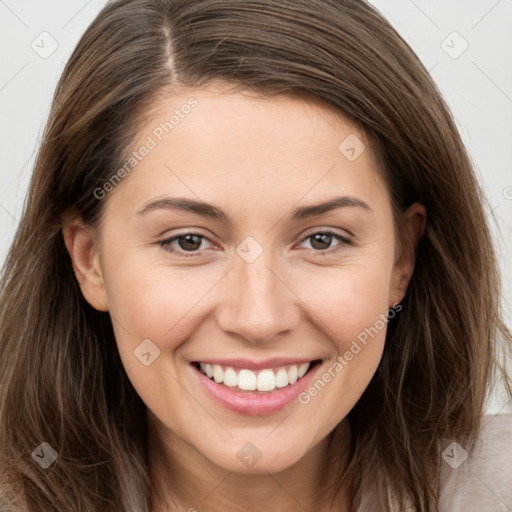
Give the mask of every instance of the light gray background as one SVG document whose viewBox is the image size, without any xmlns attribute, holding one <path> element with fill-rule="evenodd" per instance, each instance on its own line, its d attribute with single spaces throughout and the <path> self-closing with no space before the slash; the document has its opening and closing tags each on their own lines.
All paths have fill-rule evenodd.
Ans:
<svg viewBox="0 0 512 512">
<path fill-rule="evenodd" d="M 493 228 L 499 248 L 503 275 L 503 299 L 508 326 L 512 325 L 512 155 L 512 0 L 371 0 L 419 55 L 451 107 L 464 140 L 469 149 L 488 197 L 490 208 L 497 220 Z M 64 66 L 79 38 L 106 2 L 102 0 L 0 0 L 0 157 L 0 266 L 4 260 L 21 213 L 30 175 L 55 86 Z M 497 396 L 489 405 L 489 412 L 512 412 L 511 403 L 502 396 Z"/>
</svg>

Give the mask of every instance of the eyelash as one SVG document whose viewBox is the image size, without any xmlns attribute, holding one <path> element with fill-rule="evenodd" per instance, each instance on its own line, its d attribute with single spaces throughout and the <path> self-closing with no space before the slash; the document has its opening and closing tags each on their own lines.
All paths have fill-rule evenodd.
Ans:
<svg viewBox="0 0 512 512">
<path fill-rule="evenodd" d="M 338 233 L 328 229 L 312 232 L 303 238 L 300 243 L 319 234 L 329 235 L 341 242 L 332 248 L 321 250 L 312 249 L 316 256 L 325 256 L 334 253 L 348 245 L 352 245 L 352 241 Z M 169 248 L 170 244 L 175 241 L 188 235 L 194 235 L 202 238 L 208 240 L 206 236 L 196 233 L 191 232 L 187 233 L 183 233 L 157 243 L 169 253 L 173 253 L 180 257 L 194 257 L 200 252 L 198 251 L 181 252 L 175 249 Z"/>
</svg>

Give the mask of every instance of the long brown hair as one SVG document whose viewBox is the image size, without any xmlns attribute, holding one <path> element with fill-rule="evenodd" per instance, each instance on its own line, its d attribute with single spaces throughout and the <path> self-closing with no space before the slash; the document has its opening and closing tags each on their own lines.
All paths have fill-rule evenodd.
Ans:
<svg viewBox="0 0 512 512">
<path fill-rule="evenodd" d="M 440 439 L 457 440 L 470 451 L 481 426 L 487 392 L 500 368 L 499 347 L 510 350 L 511 340 L 500 312 L 500 281 L 482 193 L 451 114 L 429 74 L 409 46 L 373 7 L 361 0 L 121 0 L 109 2 L 82 36 L 59 81 L 37 158 L 21 222 L 2 271 L 0 304 L 0 506 L 17 511 L 150 511 L 150 489 L 145 406 L 130 383 L 117 352 L 110 315 L 92 309 L 81 295 L 62 236 L 63 214 L 72 210 L 93 226 L 99 222 L 107 200 L 99 201 L 93 192 L 120 169 L 155 96 L 174 87 L 200 86 L 218 80 L 267 95 L 288 94 L 319 102 L 352 121 L 368 137 L 392 196 L 396 224 L 400 227 L 400 213 L 414 201 L 422 202 L 427 208 L 427 227 L 417 249 L 416 267 L 399 315 L 389 322 L 384 355 L 375 376 L 349 416 L 352 438 L 348 468 L 330 466 L 349 486 L 354 510 L 392 510 L 388 502 L 392 493 L 400 511 L 409 503 L 418 511 L 436 511 Z M 59 454 L 57 460 L 45 470 L 30 455 L 45 441 Z"/>
</svg>

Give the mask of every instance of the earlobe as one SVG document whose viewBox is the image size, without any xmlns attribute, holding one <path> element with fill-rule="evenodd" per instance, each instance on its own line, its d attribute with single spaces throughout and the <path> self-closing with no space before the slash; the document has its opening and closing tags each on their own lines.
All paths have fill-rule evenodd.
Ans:
<svg viewBox="0 0 512 512">
<path fill-rule="evenodd" d="M 74 218 L 63 222 L 62 233 L 67 250 L 70 257 L 75 275 L 84 297 L 90 305 L 99 311 L 108 311 L 108 299 L 100 261 L 97 239 L 91 228 L 85 225 L 80 218 Z"/>
<path fill-rule="evenodd" d="M 426 225 L 426 209 L 421 203 L 415 203 L 407 209 L 404 215 L 404 242 L 399 255 L 395 261 L 392 275 L 389 302 L 391 306 L 402 301 L 405 295 L 413 273 L 415 264 L 416 248 L 420 240 L 424 233 Z"/>
</svg>

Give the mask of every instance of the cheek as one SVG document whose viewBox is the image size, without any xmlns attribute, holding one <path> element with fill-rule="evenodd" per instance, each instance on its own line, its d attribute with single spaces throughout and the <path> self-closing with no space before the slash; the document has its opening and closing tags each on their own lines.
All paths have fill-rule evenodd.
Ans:
<svg viewBox="0 0 512 512">
<path fill-rule="evenodd" d="M 318 271 L 316 275 L 308 275 L 307 284 L 296 291 L 308 308 L 313 313 L 312 318 L 318 318 L 318 326 L 326 332 L 340 353 L 348 349 L 352 340 L 364 337 L 364 332 L 376 324 L 382 330 L 382 315 L 386 314 L 388 308 L 390 271 L 380 264 L 375 263 L 366 267 L 360 264 L 355 268 L 345 268 L 333 269 L 327 272 L 323 269 Z"/>
<path fill-rule="evenodd" d="M 381 360 L 386 337 L 389 288 L 389 270 L 377 263 L 367 268 L 359 265 L 357 269 L 338 269 L 335 277 L 316 280 L 315 293 L 309 292 L 308 299 L 312 318 L 318 318 L 317 325 L 330 340 L 334 349 L 333 355 L 311 386 L 299 398 L 299 402 L 307 406 L 310 414 L 317 419 L 319 432 L 326 434 L 354 407 L 371 380 Z M 305 287 L 301 293 L 307 294 Z"/>
<path fill-rule="evenodd" d="M 116 261 L 108 273 L 108 291 L 110 312 L 121 352 L 133 351 L 136 346 L 146 339 L 150 339 L 163 351 L 172 351 L 191 333 L 191 323 L 197 322 L 197 317 L 206 298 L 222 277 L 222 273 L 211 267 L 173 268 L 154 265 L 147 261 L 141 262 L 126 259 Z"/>
<path fill-rule="evenodd" d="M 173 397 L 173 407 L 184 412 L 176 417 L 165 417 L 165 423 L 176 429 L 187 430 L 183 425 L 192 424 L 194 420 L 189 415 L 189 397 L 178 382 L 181 376 L 179 365 L 175 364 L 181 346 L 194 332 L 202 318 L 202 301 L 219 280 L 217 275 L 196 269 L 181 272 L 173 269 L 141 264 L 126 260 L 117 262 L 111 270 L 108 280 L 110 308 L 118 350 L 125 369 L 132 384 L 143 401 L 151 410 L 165 414 L 169 406 L 169 397 Z M 149 365 L 145 365 L 143 354 L 149 353 Z"/>
<path fill-rule="evenodd" d="M 315 327 L 323 332 L 330 342 L 332 349 L 332 355 L 310 385 L 298 398 L 308 422 L 313 425 L 320 437 L 326 435 L 345 417 L 358 401 L 371 380 L 381 360 L 385 342 L 390 270 L 385 262 L 374 261 L 372 265 L 365 266 L 360 259 L 356 265 L 329 270 L 323 269 L 319 270 L 308 280 L 309 286 L 303 285 L 298 292 L 311 313 L 309 317 L 315 321 Z"/>
</svg>

